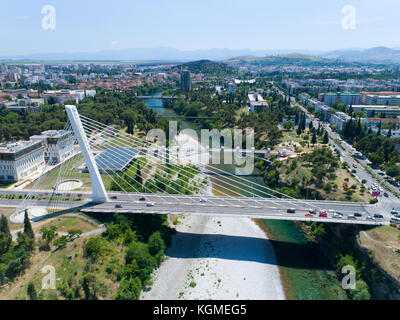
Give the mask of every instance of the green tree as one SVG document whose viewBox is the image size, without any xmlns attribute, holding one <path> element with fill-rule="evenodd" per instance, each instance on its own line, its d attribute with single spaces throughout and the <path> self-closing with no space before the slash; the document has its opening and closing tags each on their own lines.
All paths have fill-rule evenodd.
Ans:
<svg viewBox="0 0 400 320">
<path fill-rule="evenodd" d="M 372 298 L 371 297 L 367 283 L 364 281 L 359 279 L 359 280 L 356 281 L 356 287 L 355 289 L 351 291 L 351 296 L 353 300 L 369 300 Z"/>
<path fill-rule="evenodd" d="M 141 282 L 139 278 L 138 277 L 130 278 L 125 278 L 124 276 L 120 282 L 120 284 L 115 297 L 116 300 L 137 300 L 139 299 L 142 288 Z"/>
<path fill-rule="evenodd" d="M 327 132 L 325 130 L 325 133 L 323 139 L 323 144 L 328 144 L 329 140 L 329 137 Z"/>
<path fill-rule="evenodd" d="M 27 289 L 27 294 L 30 300 L 35 300 L 37 299 L 37 295 L 35 287 L 33 283 L 31 282 L 29 282 Z"/>
<path fill-rule="evenodd" d="M 29 211 L 25 210 L 24 219 L 24 233 L 29 237 L 32 239 L 36 238 L 35 237 L 31 224 L 28 214 L 28 212 Z"/>
<path fill-rule="evenodd" d="M 315 143 L 317 143 L 317 139 L 316 134 L 314 131 L 311 142 L 314 147 Z"/>
<path fill-rule="evenodd" d="M 59 249 L 66 247 L 66 245 L 68 242 L 68 237 L 64 235 L 60 237 L 54 241 L 54 245 Z"/>
<path fill-rule="evenodd" d="M 283 128 L 288 131 L 292 130 L 294 127 L 294 123 L 290 120 L 286 121 L 283 125 Z"/>
<path fill-rule="evenodd" d="M 85 255 L 95 260 L 96 260 L 102 255 L 103 251 L 102 249 L 104 245 L 104 243 L 103 239 L 99 236 L 97 236 L 89 239 L 85 246 Z"/>
<path fill-rule="evenodd" d="M 163 253 L 165 249 L 165 245 L 164 240 L 163 240 L 159 231 L 154 232 L 149 238 L 148 243 L 148 248 L 151 255 L 155 255 L 161 252 Z"/>
<path fill-rule="evenodd" d="M 55 226 L 51 226 L 50 228 L 44 227 L 41 230 L 42 235 L 42 239 L 49 243 L 57 236 L 57 231 L 56 233 L 57 227 Z"/>
</svg>

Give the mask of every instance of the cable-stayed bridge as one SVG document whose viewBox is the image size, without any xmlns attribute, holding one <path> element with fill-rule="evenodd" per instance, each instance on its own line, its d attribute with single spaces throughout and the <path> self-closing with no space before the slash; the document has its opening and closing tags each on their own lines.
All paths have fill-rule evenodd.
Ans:
<svg viewBox="0 0 400 320">
<path fill-rule="evenodd" d="M 74 106 L 66 106 L 69 119 L 64 130 L 70 131 L 75 143 L 75 151 L 67 160 L 57 164 L 53 162 L 51 157 L 39 178 L 31 185 L 29 190 L 14 190 L 13 194 L 24 198 L 19 205 L 14 217 L 27 208 L 33 209 L 44 208 L 51 214 L 59 211 L 80 210 L 87 213 L 106 213 L 185 214 L 222 216 L 236 216 L 269 219 L 311 221 L 374 225 L 388 224 L 388 219 L 374 219 L 373 215 L 381 212 L 382 206 L 365 203 L 309 200 L 297 199 L 241 176 L 237 176 L 216 166 L 200 162 L 193 164 L 182 159 L 191 155 L 186 153 L 183 157 L 171 154 L 171 148 L 165 148 L 138 136 L 131 135 L 116 126 L 104 124 L 79 114 Z M 217 151 L 212 149 L 196 150 L 198 156 Z M 240 149 L 239 154 L 249 150 Z M 328 215 L 320 215 L 321 210 Z M 358 218 L 354 213 L 362 214 Z M 251 154 L 258 153 L 253 149 Z M 19 200 L 9 200 L 14 203 Z"/>
</svg>

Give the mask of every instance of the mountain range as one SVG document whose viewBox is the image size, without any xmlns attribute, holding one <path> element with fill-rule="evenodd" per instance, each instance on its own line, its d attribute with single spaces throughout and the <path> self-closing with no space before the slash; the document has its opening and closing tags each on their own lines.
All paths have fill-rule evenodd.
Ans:
<svg viewBox="0 0 400 320">
<path fill-rule="evenodd" d="M 396 64 L 400 64 L 400 49 L 393 49 L 385 47 L 374 47 L 376 48 L 364 49 L 356 49 L 338 50 L 326 53 L 320 56 L 331 59 L 337 59 L 346 61 L 368 63 L 373 63 Z"/>
<path fill-rule="evenodd" d="M 225 60 L 241 56 L 249 56 L 260 57 L 282 55 L 293 53 L 304 54 L 330 59 L 341 60 L 351 62 L 373 63 L 396 64 L 400 64 L 400 49 L 396 48 L 379 47 L 367 49 L 349 49 L 330 51 L 330 52 L 306 50 L 252 50 L 248 49 L 234 50 L 225 48 L 219 49 L 215 48 L 202 50 L 184 50 L 168 47 L 153 47 L 149 48 L 138 48 L 115 50 L 106 50 L 94 52 L 83 52 L 41 53 L 29 54 L 13 56 L 0 56 L 0 60 L 11 60 L 15 61 L 19 60 L 46 61 L 105 61 L 109 60 L 118 61 L 171 61 L 182 62 L 206 59 L 218 61 Z"/>
</svg>

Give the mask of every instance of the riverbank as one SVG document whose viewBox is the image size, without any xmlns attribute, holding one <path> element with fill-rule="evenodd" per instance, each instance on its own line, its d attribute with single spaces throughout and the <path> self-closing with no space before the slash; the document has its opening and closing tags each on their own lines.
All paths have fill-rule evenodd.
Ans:
<svg viewBox="0 0 400 320">
<path fill-rule="evenodd" d="M 272 245 L 277 253 L 277 262 L 281 276 L 283 286 L 287 299 L 294 300 L 346 300 L 347 296 L 345 292 L 342 288 L 340 282 L 337 278 L 335 269 L 331 266 L 329 262 L 323 255 L 318 248 L 307 242 L 305 237 L 293 222 L 288 221 L 266 220 L 256 220 L 257 225 L 266 233 Z"/>
<path fill-rule="evenodd" d="M 185 216 L 177 227 L 177 233 L 174 237 L 172 245 L 166 254 L 166 259 L 155 273 L 153 277 L 153 284 L 150 290 L 144 290 L 141 299 L 164 299 L 168 300 L 183 299 L 213 299 L 217 300 L 228 299 L 277 300 L 286 299 L 273 247 L 265 234 L 252 220 L 245 218 L 228 218 L 189 216 Z"/>
</svg>

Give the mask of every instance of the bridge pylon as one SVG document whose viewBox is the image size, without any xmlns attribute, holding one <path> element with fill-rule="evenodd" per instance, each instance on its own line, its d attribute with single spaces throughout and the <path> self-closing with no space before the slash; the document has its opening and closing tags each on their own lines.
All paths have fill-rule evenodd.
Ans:
<svg viewBox="0 0 400 320">
<path fill-rule="evenodd" d="M 65 107 L 69 119 L 78 142 L 80 148 L 89 171 L 91 179 L 92 189 L 92 198 L 94 203 L 103 203 L 108 201 L 108 197 L 96 163 L 91 149 L 84 130 L 77 110 L 74 105 L 66 105 Z"/>
</svg>

